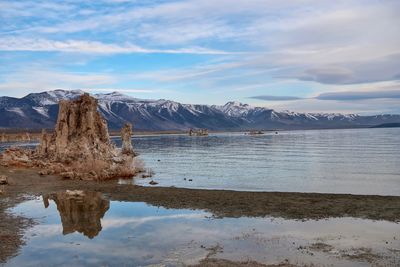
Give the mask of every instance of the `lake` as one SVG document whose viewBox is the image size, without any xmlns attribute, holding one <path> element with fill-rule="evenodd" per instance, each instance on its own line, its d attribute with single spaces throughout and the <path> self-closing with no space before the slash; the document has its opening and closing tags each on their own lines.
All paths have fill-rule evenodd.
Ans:
<svg viewBox="0 0 400 267">
<path fill-rule="evenodd" d="M 155 171 L 154 180 L 158 182 L 158 186 L 170 186 L 207 189 L 229 189 L 236 190 L 259 191 L 309 192 L 393 195 L 400 196 L 400 128 L 388 128 L 384 129 L 362 129 L 287 131 L 254 136 L 245 135 L 241 133 L 228 133 L 214 134 L 204 137 L 193 137 L 182 135 L 172 135 L 133 137 L 134 146 L 147 166 Z M 141 185 L 148 185 L 149 179 L 135 179 L 135 183 Z"/>
<path fill-rule="evenodd" d="M 376 129 L 348 129 L 324 130 L 287 131 L 268 133 L 262 135 L 252 136 L 241 133 L 219 133 L 201 137 L 193 137 L 181 135 L 136 136 L 132 138 L 135 149 L 143 160 L 146 166 L 155 172 L 153 180 L 159 183 L 158 186 L 170 186 L 201 189 L 227 189 L 245 191 L 317 192 L 322 193 L 340 193 L 386 195 L 400 196 L 400 128 L 378 128 Z M 124 183 L 129 182 L 149 187 L 149 179 L 135 178 L 131 181 L 120 181 Z M 15 143 L 0 143 L 0 150 Z M 33 143 L 21 143 L 25 146 L 36 145 Z M 118 137 L 112 140 L 120 145 Z"/>
</svg>

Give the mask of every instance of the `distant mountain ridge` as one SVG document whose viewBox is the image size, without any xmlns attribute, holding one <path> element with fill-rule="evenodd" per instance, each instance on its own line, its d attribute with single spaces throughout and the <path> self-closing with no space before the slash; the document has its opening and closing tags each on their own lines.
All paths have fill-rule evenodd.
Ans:
<svg viewBox="0 0 400 267">
<path fill-rule="evenodd" d="M 400 115 L 389 115 L 362 116 L 353 114 L 299 113 L 287 111 L 279 112 L 263 107 L 253 107 L 247 104 L 236 102 L 229 102 L 222 106 L 214 105 L 206 105 L 184 104 L 164 99 L 154 100 L 137 99 L 117 92 L 102 94 L 93 94 L 99 101 L 99 110 L 108 122 L 109 128 L 114 129 L 119 128 L 126 122 L 133 123 L 135 129 L 151 131 L 174 130 L 186 130 L 190 128 L 206 128 L 210 130 L 238 130 L 261 129 L 311 129 L 368 127 L 385 123 L 400 123 Z M 51 128 L 55 125 L 58 112 L 58 102 L 63 99 L 73 99 L 85 92 L 78 90 L 55 90 L 38 93 L 32 93 L 22 98 L 0 97 L 0 128 L 28 128 L 32 129 Z"/>
</svg>

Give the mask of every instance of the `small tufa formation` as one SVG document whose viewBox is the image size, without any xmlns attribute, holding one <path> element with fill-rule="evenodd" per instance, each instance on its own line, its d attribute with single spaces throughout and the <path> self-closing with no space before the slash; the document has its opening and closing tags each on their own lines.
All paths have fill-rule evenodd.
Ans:
<svg viewBox="0 0 400 267">
<path fill-rule="evenodd" d="M 45 129 L 43 129 L 41 133 L 39 146 L 37 146 L 36 151 L 37 154 L 41 156 L 45 156 L 48 152 L 48 149 L 50 141 L 50 137 L 47 133 Z"/>
<path fill-rule="evenodd" d="M 31 137 L 29 133 L 25 133 L 22 137 L 22 141 L 26 142 L 30 142 L 31 141 Z"/>
<path fill-rule="evenodd" d="M 5 133 L 2 133 L 1 137 L 0 141 L 1 139 L 1 143 L 2 141 L 3 143 L 8 141 L 7 140 Z"/>
<path fill-rule="evenodd" d="M 263 131 L 259 130 L 253 130 L 249 132 L 248 135 L 262 135 L 265 133 Z"/>
<path fill-rule="evenodd" d="M 43 130 L 41 136 L 40 144 L 34 151 L 17 148 L 11 148 L 5 151 L 0 157 L 0 162 L 3 165 L 17 165 L 25 167 L 39 167 L 43 170 L 39 171 L 41 175 L 52 174 L 58 174 L 67 179 L 74 179 L 101 180 L 119 177 L 130 177 L 142 171 L 142 164 L 135 156 L 131 142 L 132 125 L 125 125 L 121 132 L 123 143 L 122 149 L 117 149 L 110 141 L 106 122 L 97 110 L 98 105 L 97 100 L 87 94 L 83 94 L 80 98 L 72 101 L 62 100 L 59 104 L 59 113 L 54 133 L 50 135 Z"/>
<path fill-rule="evenodd" d="M 208 129 L 201 129 L 193 130 L 195 129 L 190 129 L 189 132 L 189 136 L 208 136 Z"/>
<path fill-rule="evenodd" d="M 135 155 L 132 144 L 131 140 L 132 132 L 132 125 L 128 123 L 124 125 L 124 126 L 121 130 L 121 134 L 122 144 L 121 153 L 125 155 Z"/>
</svg>

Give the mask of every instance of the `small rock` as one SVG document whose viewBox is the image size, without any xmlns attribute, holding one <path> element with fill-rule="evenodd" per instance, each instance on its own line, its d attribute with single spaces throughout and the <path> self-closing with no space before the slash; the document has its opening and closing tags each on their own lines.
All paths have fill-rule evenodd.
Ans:
<svg viewBox="0 0 400 267">
<path fill-rule="evenodd" d="M 71 171 L 72 172 L 64 172 L 60 173 L 60 176 L 64 179 L 73 179 L 75 177 L 75 173 Z"/>
<path fill-rule="evenodd" d="M 152 181 L 149 182 L 150 185 L 157 185 L 159 183 L 157 182 L 156 182 L 152 180 Z"/>
<path fill-rule="evenodd" d="M 49 175 L 50 173 L 50 171 L 48 170 L 42 170 L 37 173 L 42 176 Z"/>
<path fill-rule="evenodd" d="M 98 176 L 96 172 L 92 170 L 92 171 L 89 172 L 89 178 L 88 176 L 89 180 L 97 180 L 98 178 Z"/>
<path fill-rule="evenodd" d="M 8 177 L 4 175 L 0 175 L 0 185 L 8 185 Z"/>
<path fill-rule="evenodd" d="M 189 179 L 188 181 L 193 181 L 193 179 Z"/>
</svg>

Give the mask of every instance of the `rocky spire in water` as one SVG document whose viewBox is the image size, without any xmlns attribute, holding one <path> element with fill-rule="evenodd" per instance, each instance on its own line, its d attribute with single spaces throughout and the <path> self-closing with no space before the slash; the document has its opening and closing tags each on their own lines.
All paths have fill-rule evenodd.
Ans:
<svg viewBox="0 0 400 267">
<path fill-rule="evenodd" d="M 127 155 L 134 155 L 134 151 L 133 149 L 131 137 L 132 135 L 132 125 L 128 123 L 124 125 L 124 126 L 121 130 L 121 136 L 122 144 L 121 153 Z"/>
</svg>

